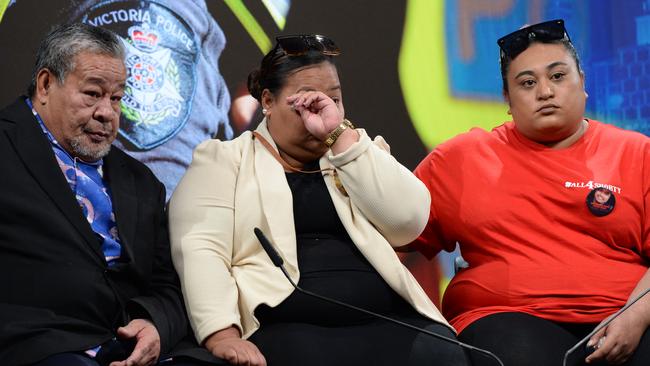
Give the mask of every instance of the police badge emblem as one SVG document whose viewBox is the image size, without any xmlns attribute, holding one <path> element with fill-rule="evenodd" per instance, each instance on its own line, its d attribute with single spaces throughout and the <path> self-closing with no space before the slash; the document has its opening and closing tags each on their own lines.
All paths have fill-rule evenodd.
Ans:
<svg viewBox="0 0 650 366">
<path fill-rule="evenodd" d="M 200 55 L 194 33 L 184 20 L 168 8 L 156 2 L 148 1 L 118 0 L 108 0 L 100 2 L 88 10 L 82 18 L 82 22 L 112 30 L 122 37 L 126 50 L 125 64 L 128 74 L 124 95 L 121 106 L 120 136 L 137 149 L 148 150 L 160 145 L 172 138 L 184 127 L 190 114 L 192 103 L 196 90 L 196 64 Z"/>
</svg>

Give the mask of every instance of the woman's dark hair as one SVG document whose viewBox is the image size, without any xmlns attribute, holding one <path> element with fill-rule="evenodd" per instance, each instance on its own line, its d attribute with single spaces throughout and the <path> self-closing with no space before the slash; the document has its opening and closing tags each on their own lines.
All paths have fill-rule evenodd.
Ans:
<svg viewBox="0 0 650 366">
<path fill-rule="evenodd" d="M 249 74 L 247 84 L 248 90 L 253 97 L 261 102 L 262 90 L 267 89 L 274 95 L 285 85 L 287 77 L 297 70 L 306 66 L 328 62 L 335 66 L 334 56 L 327 55 L 317 50 L 312 50 L 300 55 L 289 55 L 277 44 L 270 52 L 266 54 L 262 60 L 260 68 L 253 71 Z"/>
</svg>

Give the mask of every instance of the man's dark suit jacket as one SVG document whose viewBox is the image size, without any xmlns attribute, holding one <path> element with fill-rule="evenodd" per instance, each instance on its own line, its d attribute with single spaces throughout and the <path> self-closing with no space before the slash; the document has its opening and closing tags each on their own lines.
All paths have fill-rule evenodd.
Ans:
<svg viewBox="0 0 650 366">
<path fill-rule="evenodd" d="M 35 362 L 55 353 L 84 350 L 102 343 L 114 337 L 115 329 L 134 318 L 146 317 L 152 320 L 160 335 L 163 354 L 169 351 L 187 332 L 187 323 L 178 281 L 171 262 L 165 212 L 165 188 L 144 165 L 114 147 L 104 159 L 104 177 L 110 190 L 125 262 L 109 269 L 101 249 L 101 243 L 84 216 L 56 161 L 50 144 L 22 97 L 0 112 L 0 365 L 21 365 Z"/>
</svg>

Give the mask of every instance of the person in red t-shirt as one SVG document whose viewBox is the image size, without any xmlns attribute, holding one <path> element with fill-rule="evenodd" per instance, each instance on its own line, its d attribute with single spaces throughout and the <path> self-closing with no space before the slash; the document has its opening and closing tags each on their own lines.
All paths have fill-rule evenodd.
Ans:
<svg viewBox="0 0 650 366">
<path fill-rule="evenodd" d="M 504 95 L 514 119 L 488 132 L 475 128 L 440 145 L 416 168 L 416 175 L 425 182 L 431 193 L 430 223 L 412 246 L 431 257 L 441 250 L 453 250 L 457 241 L 469 266 L 454 277 L 443 298 L 442 309 L 445 316 L 460 333 L 458 339 L 494 352 L 508 365 L 561 365 L 564 353 L 603 321 L 650 286 L 650 138 L 635 132 L 627 131 L 584 117 L 586 97 L 583 74 L 578 56 L 560 19 L 524 28 L 499 39 Z M 646 365 L 650 357 L 650 298 L 648 294 L 593 337 L 573 364 L 596 363 Z M 474 355 L 474 365 L 487 365 L 488 359 Z"/>
</svg>

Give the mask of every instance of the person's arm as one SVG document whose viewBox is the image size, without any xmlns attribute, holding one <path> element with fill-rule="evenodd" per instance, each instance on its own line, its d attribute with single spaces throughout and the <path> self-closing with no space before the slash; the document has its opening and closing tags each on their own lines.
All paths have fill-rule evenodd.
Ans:
<svg viewBox="0 0 650 366">
<path fill-rule="evenodd" d="M 204 344 L 207 349 L 214 355 L 223 359 L 234 365 L 261 366 L 266 366 L 266 361 L 264 357 L 257 347 L 251 342 L 241 338 L 241 332 L 234 325 L 214 333 L 207 338 Z"/>
<path fill-rule="evenodd" d="M 650 294 L 642 298 L 624 312 L 603 329 L 594 335 L 588 342 L 588 346 L 597 346 L 597 350 L 585 359 L 588 364 L 605 358 L 610 364 L 621 364 L 628 360 L 636 349 L 642 336 L 650 325 Z M 643 291 L 650 287 L 650 268 L 640 280 L 627 301 L 630 301 L 635 298 Z"/>
<path fill-rule="evenodd" d="M 642 336 L 650 326 L 650 294 L 647 294 L 614 320 L 602 330 L 593 336 L 588 343 L 589 346 L 599 346 L 597 350 L 586 358 L 587 363 L 591 363 L 601 359 L 605 359 L 612 364 L 619 364 L 625 362 L 633 353 L 636 349 Z M 650 259 L 650 149 L 647 148 L 649 144 L 645 144 L 645 158 L 640 160 L 644 163 L 641 175 L 644 212 L 641 225 L 641 246 L 642 254 L 646 260 Z M 628 299 L 629 303 L 641 293 L 650 287 L 650 269 L 648 269 L 638 282 Z"/>
<path fill-rule="evenodd" d="M 393 246 L 401 246 L 409 243 L 419 235 L 426 225 L 430 198 L 426 187 L 407 169 L 388 153 L 388 145 L 379 137 L 374 144 L 362 129 L 354 130 L 348 128 L 342 132 L 331 146 L 332 155 L 327 157 L 336 168 L 342 184 L 345 188 L 352 202 L 362 211 L 364 215 Z M 337 128 L 344 119 L 344 109 L 342 103 L 337 104 L 323 92 L 307 91 L 288 96 L 287 100 L 301 116 L 307 130 L 315 137 L 325 142 L 329 134 Z"/>
<path fill-rule="evenodd" d="M 232 264 L 234 235 L 234 201 L 239 159 L 241 154 L 236 143 L 224 143 L 217 141 L 208 141 L 198 146 L 194 153 L 193 161 L 174 193 L 170 202 L 169 213 L 172 257 L 180 279 L 187 306 L 188 315 L 197 340 L 214 355 L 235 364 L 264 365 L 263 358 L 253 343 L 241 339 L 238 288 L 230 272 Z"/>
<path fill-rule="evenodd" d="M 405 251 L 417 251 L 429 259 L 433 259 L 442 249 L 450 252 L 454 250 L 456 246 L 456 240 L 450 240 L 444 236 L 444 231 L 441 225 L 438 213 L 437 206 L 441 204 L 440 187 L 444 187 L 445 184 L 454 184 L 455 180 L 447 173 L 455 169 L 460 169 L 461 164 L 454 163 L 453 159 L 448 159 L 449 150 L 448 147 L 443 148 L 439 145 L 436 149 L 427 155 L 419 164 L 415 169 L 414 174 L 425 186 L 431 197 L 427 224 L 418 238 L 405 247 Z M 448 201 L 450 196 L 442 194 Z"/>
<path fill-rule="evenodd" d="M 427 223 L 430 200 L 429 193 L 423 183 L 419 180 L 390 154 L 386 144 L 380 136 L 372 142 L 364 130 L 358 129 L 359 140 L 342 153 L 329 156 L 329 160 L 336 168 L 342 184 L 345 188 L 353 204 L 361 210 L 364 215 L 393 246 L 401 246 L 409 243 L 421 233 Z"/>
<path fill-rule="evenodd" d="M 146 293 L 130 299 L 125 306 L 131 321 L 118 331 L 118 335 L 127 338 L 133 338 L 137 340 L 134 357 L 140 354 L 141 350 L 146 349 L 166 353 L 187 334 L 187 322 L 179 282 L 171 260 L 167 221 L 165 210 L 165 188 L 158 180 L 147 183 L 158 187 L 154 217 L 149 218 L 157 226 L 151 231 L 154 236 L 152 241 L 154 245 L 153 249 L 144 253 L 152 256 L 150 281 Z M 150 330 L 149 325 L 155 326 L 155 331 Z M 144 354 L 140 359 L 146 359 L 149 357 Z"/>
</svg>

